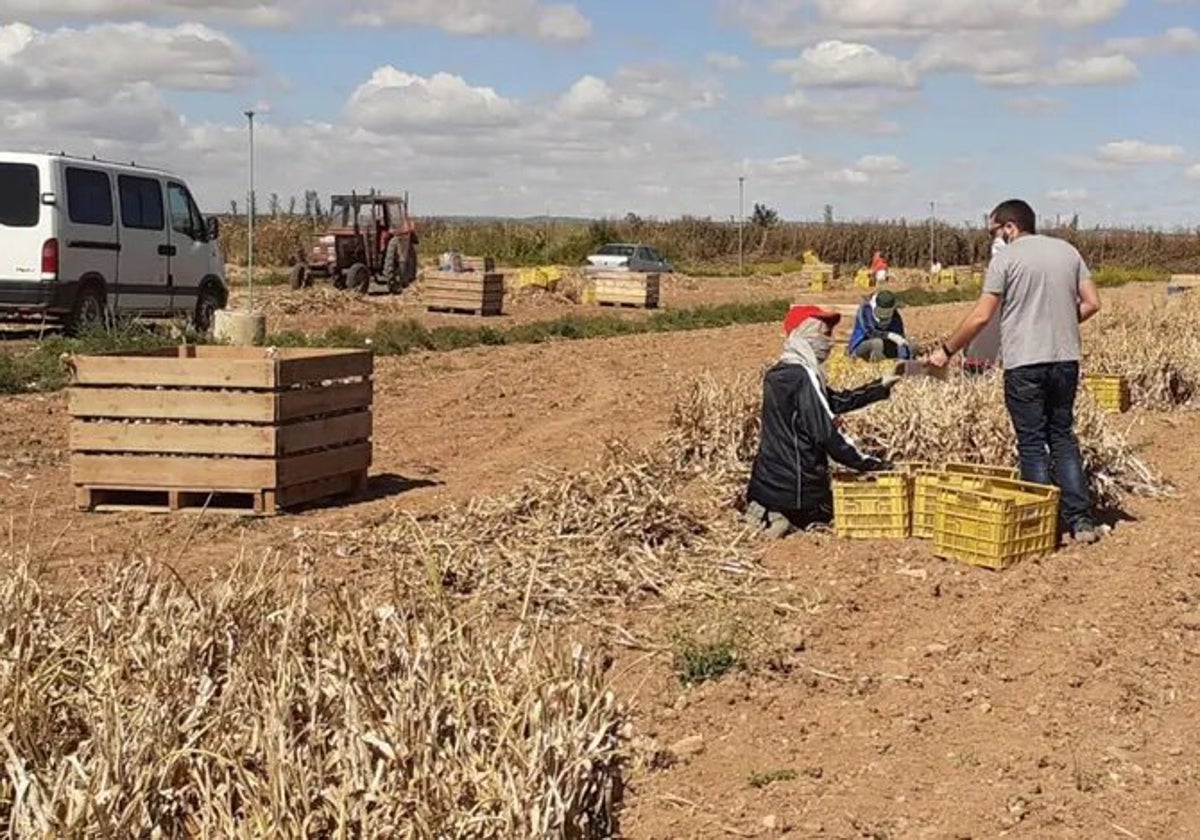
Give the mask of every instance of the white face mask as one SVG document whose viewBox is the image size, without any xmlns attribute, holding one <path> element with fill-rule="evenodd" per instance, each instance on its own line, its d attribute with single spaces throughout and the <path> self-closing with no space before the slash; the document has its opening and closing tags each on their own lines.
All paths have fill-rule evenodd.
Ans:
<svg viewBox="0 0 1200 840">
<path fill-rule="evenodd" d="M 808 339 L 809 342 L 819 363 L 824 364 L 830 356 L 832 345 L 832 341 L 831 337 L 823 335 L 817 335 Z"/>
</svg>

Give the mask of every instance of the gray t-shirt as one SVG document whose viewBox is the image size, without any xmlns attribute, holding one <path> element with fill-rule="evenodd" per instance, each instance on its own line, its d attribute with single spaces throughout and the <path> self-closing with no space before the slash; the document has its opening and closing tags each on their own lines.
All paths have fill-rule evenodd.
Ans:
<svg viewBox="0 0 1200 840">
<path fill-rule="evenodd" d="M 1066 241 L 1042 235 L 1027 235 L 1017 239 L 996 255 L 987 270 L 982 291 L 1001 297 L 1000 327 L 1003 368 L 1010 369 L 1043 363 L 1080 361 L 1081 345 L 1079 320 L 1080 284 L 1090 277 L 1090 272 L 1078 251 Z"/>
</svg>

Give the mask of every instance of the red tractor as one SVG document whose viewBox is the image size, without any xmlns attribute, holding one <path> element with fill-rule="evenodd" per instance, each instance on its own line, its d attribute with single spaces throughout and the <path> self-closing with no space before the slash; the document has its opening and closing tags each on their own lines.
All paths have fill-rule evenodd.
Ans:
<svg viewBox="0 0 1200 840">
<path fill-rule="evenodd" d="M 386 284 L 389 292 L 398 293 L 415 281 L 417 274 L 417 235 L 414 223 L 408 212 L 408 197 L 372 194 L 335 195 L 331 197 L 329 224 L 325 232 L 315 235 L 310 254 L 302 257 L 292 269 L 291 285 L 294 290 L 310 286 L 314 276 L 330 277 L 335 287 L 366 295 L 373 282 Z"/>
</svg>

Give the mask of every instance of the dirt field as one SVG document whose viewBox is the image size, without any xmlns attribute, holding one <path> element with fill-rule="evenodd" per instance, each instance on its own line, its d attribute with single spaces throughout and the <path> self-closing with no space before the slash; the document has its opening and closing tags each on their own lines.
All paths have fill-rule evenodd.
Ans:
<svg viewBox="0 0 1200 840">
<path fill-rule="evenodd" d="M 314 332 L 340 324 L 350 324 L 366 331 L 379 321 L 413 318 L 429 326 L 470 325 L 482 322 L 469 316 L 429 313 L 424 310 L 419 282 L 400 295 L 389 295 L 377 286 L 367 298 L 334 289 L 327 280 L 318 279 L 310 289 L 293 291 L 286 285 L 261 286 L 254 290 L 255 308 L 267 313 L 271 332 L 286 328 Z M 787 298 L 800 302 L 819 300 L 848 303 L 858 300 L 863 293 L 844 289 L 816 295 L 800 289 L 797 277 L 697 278 L 673 275 L 662 278 L 661 308 L 676 309 L 725 303 L 763 301 Z M 574 315 L 603 313 L 629 319 L 644 319 L 649 313 L 642 310 L 616 309 L 576 305 L 563 293 L 513 288 L 506 297 L 503 315 L 486 319 L 483 323 L 497 327 Z M 234 272 L 231 307 L 242 306 L 247 292 L 239 275 Z M 517 273 L 510 270 L 510 280 Z"/>
<path fill-rule="evenodd" d="M 1191 515 L 1200 492 L 1200 415 L 1183 413 L 1169 416 L 1130 415 L 1127 422 L 1152 462 L 1180 491 L 1173 500 L 1130 504 L 1130 515 L 1105 541 L 995 574 L 935 560 L 923 543 L 846 543 L 819 536 L 799 536 L 771 548 L 766 558 L 776 585 L 807 593 L 804 610 L 778 616 L 777 628 L 792 649 L 782 668 L 685 690 L 673 679 L 668 655 L 634 650 L 617 655 L 617 686 L 636 700 L 638 731 L 665 746 L 679 745 L 673 766 L 633 774 L 622 821 L 623 834 L 638 838 L 789 836 L 851 838 L 1115 837 L 1164 838 L 1200 836 L 1200 762 L 1193 728 L 1200 690 L 1200 542 Z M 777 354 L 779 327 L 766 325 L 698 332 L 418 355 L 377 361 L 375 459 L 370 500 L 266 520 L 76 514 L 68 481 L 65 401 L 61 394 L 0 399 L 0 508 L 15 546 L 30 545 L 34 556 L 63 581 L 89 578 L 104 564 L 143 554 L 168 562 L 195 580 L 237 556 L 291 558 L 306 533 L 360 527 L 401 510 L 426 513 L 453 501 L 505 490 L 538 465 L 574 469 L 590 462 L 608 437 L 648 445 L 662 432 L 673 396 L 694 374 L 752 374 Z M 696 289 L 667 287 L 667 305 L 789 296 L 786 283 L 701 281 Z M 408 313 L 404 302 L 369 300 L 337 312 L 279 312 L 271 328 L 310 328 Z M 959 305 L 912 311 L 910 330 L 937 335 L 949 329 L 965 308 Z M 1164 291 L 1159 285 L 1106 292 L 1108 304 L 1144 305 Z M 361 573 L 353 556 L 320 561 L 331 580 Z M 560 315 L 556 304 L 537 310 L 537 317 Z M 532 312 L 514 308 L 513 320 L 534 318 Z"/>
</svg>

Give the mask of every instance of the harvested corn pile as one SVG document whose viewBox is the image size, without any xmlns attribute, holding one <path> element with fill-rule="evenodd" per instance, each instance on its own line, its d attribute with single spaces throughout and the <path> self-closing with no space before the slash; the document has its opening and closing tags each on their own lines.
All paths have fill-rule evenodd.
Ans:
<svg viewBox="0 0 1200 840">
<path fill-rule="evenodd" d="M 1016 465 L 1015 438 L 1003 401 L 1002 383 L 999 376 L 953 377 L 944 382 L 914 378 L 898 384 L 891 399 L 845 417 L 847 433 L 866 451 L 898 461 L 955 462 Z M 703 378 L 690 386 L 674 412 L 668 446 L 678 467 L 712 473 L 731 496 L 743 492 L 757 444 L 758 383 L 746 379 L 724 382 Z M 1169 491 L 1158 475 L 1138 457 L 1128 440 L 1091 400 L 1082 399 L 1077 408 L 1077 430 L 1097 504 L 1116 508 L 1124 495 L 1159 496 Z"/>
<path fill-rule="evenodd" d="M 1124 376 L 1129 382 L 1132 405 L 1153 410 L 1167 410 L 1193 404 L 1200 396 L 1200 332 L 1192 311 L 1184 306 L 1164 306 L 1145 311 L 1122 309 L 1100 313 L 1098 325 L 1086 336 L 1083 366 L 1086 373 Z"/>
<path fill-rule="evenodd" d="M 399 570 L 398 578 L 425 576 L 449 592 L 484 596 L 488 601 L 513 607 L 531 605 L 559 611 L 628 603 L 648 595 L 670 598 L 726 591 L 756 577 L 746 533 L 724 521 L 711 522 L 675 498 L 675 473 L 667 466 L 636 452 L 614 449 L 595 470 L 569 474 L 549 474 L 536 477 L 514 493 L 493 499 L 483 499 L 419 521 L 403 515 L 381 526 L 336 536 L 339 551 Z"/>
<path fill-rule="evenodd" d="M 306 582 L 285 596 L 279 582 L 243 570 L 209 590 L 193 592 L 138 565 L 73 596 L 51 592 L 3 557 L 10 570 L 0 575 L 0 634 L 8 641 L 0 666 L 0 742 L 6 759 L 0 778 L 0 823 L 15 837 L 479 837 L 611 837 L 627 716 L 604 685 L 603 669 L 579 648 L 565 649 L 522 630 L 506 631 L 434 609 L 429 614 L 369 605 L 343 589 L 322 609 Z"/>
</svg>

